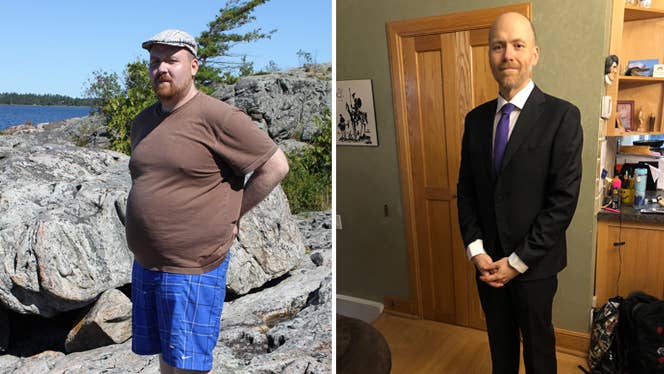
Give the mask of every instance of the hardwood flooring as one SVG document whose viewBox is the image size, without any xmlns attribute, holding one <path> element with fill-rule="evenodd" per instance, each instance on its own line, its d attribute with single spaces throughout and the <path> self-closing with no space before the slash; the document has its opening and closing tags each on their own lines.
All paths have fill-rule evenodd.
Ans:
<svg viewBox="0 0 664 374">
<path fill-rule="evenodd" d="M 372 325 L 381 332 L 387 341 L 392 355 L 392 374 L 410 373 L 465 373 L 470 374 L 491 373 L 490 356 L 487 336 L 484 331 L 431 321 L 412 319 L 383 313 Z M 583 374 L 577 365 L 587 366 L 585 358 L 559 352 L 557 354 L 559 374 Z M 525 373 L 522 361 L 520 373 Z"/>
</svg>

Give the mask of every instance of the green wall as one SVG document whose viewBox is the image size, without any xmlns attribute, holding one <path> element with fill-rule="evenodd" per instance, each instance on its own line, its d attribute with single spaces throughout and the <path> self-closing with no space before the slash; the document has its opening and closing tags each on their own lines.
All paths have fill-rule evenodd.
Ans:
<svg viewBox="0 0 664 374">
<path fill-rule="evenodd" d="M 506 1 L 470 0 L 463 1 L 397 0 L 336 0 L 336 7 L 336 68 L 337 80 L 372 79 L 379 147 L 360 147 L 338 146 L 336 150 L 336 211 L 342 218 L 343 229 L 337 231 L 337 293 L 382 302 L 385 296 L 409 298 L 408 258 L 400 186 L 400 181 L 385 25 L 389 21 L 465 11 L 514 4 Z M 587 331 L 593 290 L 596 219 L 593 213 L 600 105 L 603 92 L 603 66 L 608 47 L 610 4 L 604 0 L 574 1 L 532 0 L 532 19 L 536 29 L 541 55 L 533 80 L 547 93 L 569 100 L 581 109 L 584 132 L 583 164 L 584 170 L 580 200 L 575 217 L 568 231 L 568 267 L 559 275 L 559 287 L 554 307 L 554 321 L 557 327 L 579 331 Z M 388 216 L 384 215 L 384 205 L 388 206 Z"/>
</svg>

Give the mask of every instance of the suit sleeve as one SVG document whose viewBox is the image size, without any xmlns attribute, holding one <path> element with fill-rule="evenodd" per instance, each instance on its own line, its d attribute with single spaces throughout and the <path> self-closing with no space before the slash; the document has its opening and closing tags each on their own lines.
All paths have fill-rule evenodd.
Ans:
<svg viewBox="0 0 664 374">
<path fill-rule="evenodd" d="M 552 148 L 546 193 L 543 205 L 522 245 L 515 250 L 519 258 L 530 267 L 534 265 L 552 248 L 564 238 L 564 234 L 571 221 L 575 211 L 579 194 L 582 171 L 582 154 L 583 134 L 580 122 L 580 113 L 577 107 L 568 104 L 567 109 L 562 118 L 562 122 L 554 138 Z"/>
<path fill-rule="evenodd" d="M 483 234 L 480 223 L 477 207 L 477 201 L 475 195 L 475 177 L 472 168 L 471 132 L 469 128 L 471 122 L 467 116 L 465 121 L 464 132 L 462 140 L 461 159 L 459 175 L 457 186 L 458 215 L 460 228 L 465 247 L 476 240 L 483 239 Z"/>
</svg>

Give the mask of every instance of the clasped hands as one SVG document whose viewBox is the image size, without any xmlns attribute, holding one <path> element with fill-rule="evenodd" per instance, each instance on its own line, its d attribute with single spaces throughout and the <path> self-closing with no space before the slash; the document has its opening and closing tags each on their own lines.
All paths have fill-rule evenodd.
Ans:
<svg viewBox="0 0 664 374">
<path fill-rule="evenodd" d="M 504 286 L 506 284 L 520 273 L 510 265 L 506 256 L 494 262 L 488 254 L 483 253 L 472 257 L 471 260 L 481 274 L 479 279 L 491 286 L 496 288 Z"/>
</svg>

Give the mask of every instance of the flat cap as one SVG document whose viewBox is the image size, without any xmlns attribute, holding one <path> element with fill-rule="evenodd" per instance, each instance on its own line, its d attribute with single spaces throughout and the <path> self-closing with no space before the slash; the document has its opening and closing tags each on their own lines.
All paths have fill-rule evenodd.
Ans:
<svg viewBox="0 0 664 374">
<path fill-rule="evenodd" d="M 195 56 L 197 56 L 197 43 L 194 37 L 183 31 L 175 29 L 168 29 L 158 33 L 148 40 L 142 43 L 142 48 L 143 48 L 149 51 L 154 44 L 160 44 L 185 48 Z"/>
</svg>

